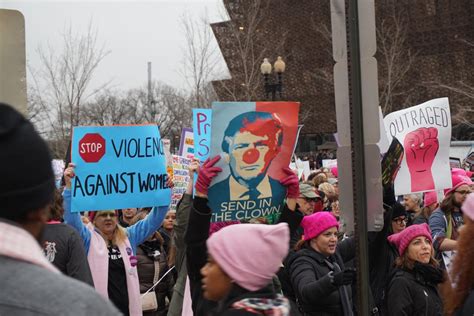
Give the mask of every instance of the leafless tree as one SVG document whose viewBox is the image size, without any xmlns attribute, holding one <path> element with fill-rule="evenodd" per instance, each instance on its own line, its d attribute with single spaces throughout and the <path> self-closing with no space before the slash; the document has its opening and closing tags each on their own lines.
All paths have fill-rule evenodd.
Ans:
<svg viewBox="0 0 474 316">
<path fill-rule="evenodd" d="M 410 100 L 416 86 L 409 86 L 404 84 L 416 60 L 416 53 L 411 50 L 407 45 L 408 24 L 401 13 L 394 12 L 385 16 L 377 28 L 377 41 L 379 77 L 379 89 L 380 93 L 379 97 L 380 105 L 384 114 L 391 113 L 396 105 L 410 104 Z M 401 96 L 405 96 L 401 104 L 395 104 L 395 100 Z"/>
<path fill-rule="evenodd" d="M 61 51 L 57 52 L 51 47 L 38 47 L 38 54 L 41 61 L 41 69 L 35 70 L 29 67 L 31 76 L 33 80 L 30 90 L 32 104 L 42 109 L 47 118 L 47 131 L 51 138 L 56 140 L 59 145 L 55 154 L 63 158 L 72 128 L 80 124 L 81 112 L 87 101 L 98 92 L 108 86 L 108 82 L 94 89 L 89 89 L 89 85 L 95 71 L 101 62 L 109 53 L 98 41 L 98 33 L 94 29 L 91 21 L 85 34 L 74 34 L 72 27 L 68 27 L 63 35 L 63 46 Z"/>
<path fill-rule="evenodd" d="M 229 80 L 221 80 L 218 84 L 218 89 L 222 91 L 226 99 L 231 100 L 247 101 L 260 99 L 258 93 L 261 88 L 261 79 L 260 66 L 266 56 L 270 58 L 276 52 L 282 52 L 288 32 L 282 28 L 280 33 L 277 38 L 270 34 L 274 30 L 270 30 L 266 25 L 270 22 L 265 17 L 270 5 L 270 0 L 254 0 L 242 2 L 237 6 L 232 6 L 229 4 L 226 8 L 231 20 L 213 24 L 213 29 L 214 33 L 224 33 L 221 37 L 226 39 L 225 49 L 230 51 L 230 54 L 224 53 L 224 56 L 228 55 L 234 57 L 226 61 L 229 71 L 237 76 Z M 273 39 L 271 47 L 265 38 L 271 35 Z M 222 20 L 227 18 L 222 14 Z M 275 60 L 277 56 L 273 56 Z"/>
<path fill-rule="evenodd" d="M 186 44 L 183 50 L 183 59 L 181 72 L 190 90 L 190 100 L 194 107 L 204 108 L 210 106 L 210 103 L 216 99 L 215 94 L 209 84 L 214 77 L 219 62 L 221 58 L 210 27 L 207 15 L 197 19 L 192 18 L 189 14 L 184 14 L 181 18 L 181 23 Z"/>
</svg>

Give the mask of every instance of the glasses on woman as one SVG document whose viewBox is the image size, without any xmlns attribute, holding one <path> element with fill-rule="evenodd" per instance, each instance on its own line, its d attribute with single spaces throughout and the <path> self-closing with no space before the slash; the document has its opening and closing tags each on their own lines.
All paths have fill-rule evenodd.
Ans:
<svg viewBox="0 0 474 316">
<path fill-rule="evenodd" d="M 408 221 L 409 220 L 405 217 L 399 217 L 392 220 L 392 221 L 397 223 L 399 225 L 406 224 Z"/>
</svg>

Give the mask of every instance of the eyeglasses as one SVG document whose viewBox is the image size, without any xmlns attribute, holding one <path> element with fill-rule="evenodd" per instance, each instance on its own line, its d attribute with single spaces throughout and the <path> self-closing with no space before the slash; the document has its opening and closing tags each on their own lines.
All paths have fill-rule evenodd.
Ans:
<svg viewBox="0 0 474 316">
<path fill-rule="evenodd" d="M 466 195 L 470 193 L 472 193 L 472 191 L 470 190 L 466 190 L 458 191 L 456 190 L 454 191 L 462 195 Z"/>
<path fill-rule="evenodd" d="M 392 219 L 392 221 L 397 223 L 398 225 L 402 225 L 404 223 L 406 224 L 408 221 L 408 219 L 404 217 L 405 218 L 398 218 Z"/>
<path fill-rule="evenodd" d="M 116 217 L 116 216 L 115 212 L 102 212 L 104 213 L 100 213 L 96 216 L 101 217 L 108 217 L 112 218 Z"/>
</svg>

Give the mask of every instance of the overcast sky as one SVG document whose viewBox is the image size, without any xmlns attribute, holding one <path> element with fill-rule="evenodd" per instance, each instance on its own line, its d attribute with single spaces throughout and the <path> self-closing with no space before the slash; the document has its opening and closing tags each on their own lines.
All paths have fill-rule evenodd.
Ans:
<svg viewBox="0 0 474 316">
<path fill-rule="evenodd" d="M 153 78 L 179 88 L 184 88 L 183 80 L 178 71 L 183 57 L 182 50 L 185 45 L 185 41 L 182 29 L 180 25 L 180 18 L 186 12 L 195 18 L 207 13 L 212 22 L 222 21 L 222 0 L 180 0 L 166 1 L 158 0 L 136 1 L 84 1 L 0 0 L 0 8 L 19 10 L 25 16 L 27 61 L 35 68 L 40 67 L 37 52 L 38 45 L 49 46 L 58 51 L 61 47 L 63 30 L 71 24 L 73 32 L 85 32 L 91 18 L 94 26 L 98 31 L 98 42 L 103 44 L 110 53 L 101 63 L 95 74 L 91 86 L 98 86 L 112 79 L 113 86 L 119 89 L 126 89 L 140 86 L 145 84 L 147 79 L 147 62 L 151 60 L 153 69 Z"/>
</svg>

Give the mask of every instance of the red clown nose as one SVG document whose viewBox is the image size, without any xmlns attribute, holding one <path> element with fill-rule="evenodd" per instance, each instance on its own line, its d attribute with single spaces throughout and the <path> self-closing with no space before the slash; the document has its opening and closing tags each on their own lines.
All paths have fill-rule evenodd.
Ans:
<svg viewBox="0 0 474 316">
<path fill-rule="evenodd" d="M 243 153 L 243 161 L 247 164 L 252 164 L 256 162 L 259 158 L 260 154 L 258 150 L 254 148 L 250 149 L 249 149 Z"/>
</svg>

